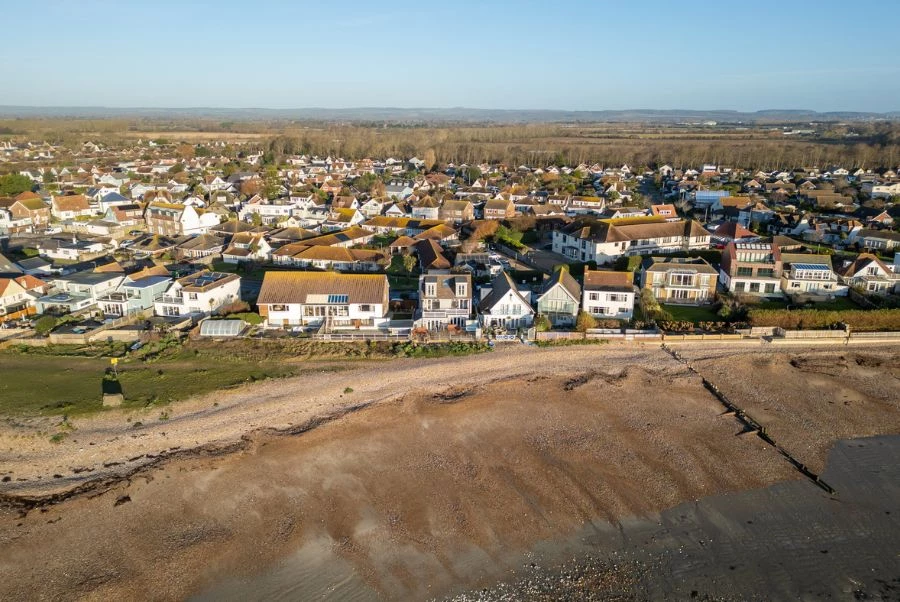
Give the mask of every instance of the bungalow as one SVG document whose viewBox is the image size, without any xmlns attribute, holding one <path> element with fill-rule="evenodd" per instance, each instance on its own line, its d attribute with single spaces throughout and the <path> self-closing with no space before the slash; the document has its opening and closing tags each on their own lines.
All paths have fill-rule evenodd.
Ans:
<svg viewBox="0 0 900 602">
<path fill-rule="evenodd" d="M 196 259 L 200 259 L 217 256 L 222 253 L 225 243 L 224 239 L 218 236 L 211 234 L 201 234 L 192 237 L 178 244 L 176 248 L 179 256 L 183 258 Z"/>
<path fill-rule="evenodd" d="M 221 273 L 204 270 L 176 280 L 161 294 L 154 299 L 154 314 L 161 316 L 185 316 L 195 314 L 209 315 L 221 307 L 241 300 L 240 289 L 240 277 L 235 274 Z"/>
<path fill-rule="evenodd" d="M 341 274 L 330 272 L 267 272 L 264 277 L 257 303 L 268 327 L 310 327 L 343 328 L 380 327 L 386 324 L 389 304 L 389 288 L 387 276 L 383 274 Z"/>
<path fill-rule="evenodd" d="M 379 234 L 393 234 L 404 235 L 413 237 L 433 227 L 445 225 L 443 221 L 437 220 L 421 220 L 409 218 L 399 218 L 383 216 L 378 216 L 363 223 L 362 226 L 367 229 Z"/>
<path fill-rule="evenodd" d="M 647 257 L 643 262 L 640 275 L 642 289 L 651 291 L 654 297 L 662 303 L 674 303 L 688 305 L 700 305 L 714 300 L 718 278 L 718 271 L 702 258 Z"/>
<path fill-rule="evenodd" d="M 472 293 L 473 293 L 471 274 L 446 270 L 430 270 L 419 276 L 419 308 L 416 314 L 416 324 L 431 331 L 445 330 L 450 325 L 464 328 L 473 313 Z"/>
<path fill-rule="evenodd" d="M 40 255 L 46 257 L 71 261 L 85 260 L 97 256 L 105 251 L 106 245 L 98 241 L 90 240 L 79 240 L 73 235 L 71 239 L 66 239 L 52 238 L 43 240 L 37 244 L 37 250 Z"/>
<path fill-rule="evenodd" d="M 331 269 L 339 271 L 368 272 L 380 271 L 387 263 L 387 256 L 382 252 L 373 250 L 345 248 L 337 246 L 306 246 L 302 244 L 291 245 L 291 253 L 274 256 L 275 264 L 302 267 L 311 267 L 326 270 Z"/>
<path fill-rule="evenodd" d="M 539 291 L 537 302 L 537 313 L 548 318 L 553 326 L 574 326 L 579 309 L 582 292 L 581 287 L 569 272 L 568 266 L 564 264 L 556 267 L 552 275 L 545 279 Z"/>
<path fill-rule="evenodd" d="M 633 272 L 596 271 L 587 269 L 584 275 L 584 281 L 582 307 L 585 312 L 597 318 L 606 319 L 631 320 L 633 313 L 636 291 L 633 281 Z"/>
<path fill-rule="evenodd" d="M 51 202 L 51 214 L 56 218 L 60 220 L 69 220 L 89 216 L 94 212 L 87 198 L 81 194 L 76 195 L 53 196 Z"/>
<path fill-rule="evenodd" d="M 520 328 L 527 328 L 532 325 L 535 312 L 530 303 L 531 291 L 526 289 L 519 290 L 509 275 L 505 272 L 501 272 L 492 281 L 489 286 L 482 287 L 480 300 L 478 304 L 478 317 L 483 328 L 496 328 L 508 330 L 516 330 Z"/>
<path fill-rule="evenodd" d="M 861 248 L 877 250 L 892 250 L 900 247 L 900 233 L 887 230 L 861 229 L 855 238 Z"/>
<path fill-rule="evenodd" d="M 262 262 L 268 261 L 271 257 L 272 251 L 272 247 L 262 233 L 240 233 L 234 235 L 231 240 L 229 247 L 222 252 L 223 261 L 234 264 L 253 261 Z"/>
<path fill-rule="evenodd" d="M 343 230 L 363 223 L 366 219 L 364 215 L 358 209 L 352 208 L 338 208 L 330 211 L 326 220 L 321 225 L 322 231 L 328 231 Z"/>
<path fill-rule="evenodd" d="M 657 205 L 652 205 L 650 208 L 651 215 L 664 218 L 668 221 L 677 221 L 680 219 L 675 206 L 671 204 L 661 204 Z"/>
</svg>

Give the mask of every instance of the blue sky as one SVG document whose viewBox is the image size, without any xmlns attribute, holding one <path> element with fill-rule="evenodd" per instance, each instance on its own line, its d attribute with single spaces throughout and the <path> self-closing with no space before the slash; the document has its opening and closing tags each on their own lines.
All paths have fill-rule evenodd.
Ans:
<svg viewBox="0 0 900 602">
<path fill-rule="evenodd" d="M 636 108 L 756 110 L 770 108 L 879 111 L 900 110 L 900 35 L 896 35 L 896 0 L 843 2 L 794 0 L 742 2 L 629 2 L 601 0 L 545 2 L 520 1 L 376 2 L 345 0 L 341 2 L 141 0 L 9 0 L 3 10 L 4 37 L 0 54 L 0 105 L 147 107 L 454 107 L 591 110 Z"/>
</svg>

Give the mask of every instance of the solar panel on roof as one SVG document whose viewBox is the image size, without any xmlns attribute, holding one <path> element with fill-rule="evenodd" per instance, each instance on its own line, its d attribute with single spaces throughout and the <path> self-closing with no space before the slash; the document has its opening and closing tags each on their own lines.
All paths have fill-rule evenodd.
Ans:
<svg viewBox="0 0 900 602">
<path fill-rule="evenodd" d="M 345 294 L 333 294 L 328 296 L 328 303 L 333 304 L 348 303 L 349 296 Z"/>
<path fill-rule="evenodd" d="M 827 271 L 830 269 L 826 265 L 820 264 L 797 263 L 799 264 L 794 264 L 794 268 L 802 270 L 816 270 Z"/>
</svg>

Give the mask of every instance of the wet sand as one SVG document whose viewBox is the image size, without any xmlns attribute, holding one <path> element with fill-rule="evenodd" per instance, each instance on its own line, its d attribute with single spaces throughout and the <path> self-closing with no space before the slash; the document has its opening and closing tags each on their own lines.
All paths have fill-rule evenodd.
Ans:
<svg viewBox="0 0 900 602">
<path fill-rule="evenodd" d="M 591 556 L 598 565 L 584 575 L 603 599 L 689 596 L 691 592 L 728 599 L 744 591 L 798 592 L 822 576 L 819 564 L 791 566 L 766 551 L 780 546 L 789 554 L 822 554 L 814 534 L 856 563 L 872 557 L 853 553 L 865 538 L 879 555 L 885 538 L 899 541 L 895 523 L 867 522 L 867 531 L 854 530 L 862 509 L 879 509 L 836 475 L 838 493 L 833 501 L 723 407 L 685 366 L 656 349 L 591 348 L 512 353 L 503 365 L 493 363 L 504 355 L 384 366 L 380 373 L 391 380 L 361 379 L 367 367 L 355 372 L 356 386 L 381 399 L 290 436 L 257 429 L 227 453 L 167 456 L 121 480 L 110 480 L 86 493 L 54 499 L 30 509 L 7 503 L 0 512 L 0 599 L 248 599 L 429 599 L 492 588 L 499 580 L 522 585 L 528 558 L 536 559 L 535 578 L 543 579 L 571 554 L 573 575 Z M 881 404 L 885 419 L 868 412 L 831 414 L 844 431 L 872 434 L 893 432 L 900 386 L 888 378 L 880 387 L 896 386 L 893 403 L 861 393 L 863 403 Z M 723 347 L 720 358 L 738 365 L 763 360 L 789 375 L 797 358 L 841 362 L 834 350 L 794 351 L 783 357 L 748 350 L 734 357 Z M 259 407 L 270 413 L 297 392 L 268 390 Z M 897 488 L 875 483 L 869 488 L 883 504 L 899 505 Z M 810 399 L 830 400 L 834 392 L 813 383 L 806 388 Z M 349 374 L 322 376 L 336 392 Z M 455 365 L 471 369 L 454 383 L 448 369 Z M 762 521 L 769 535 L 760 535 L 745 520 Z M 849 560 L 834 575 L 857 575 Z M 418 369 L 438 376 L 431 381 L 415 380 Z M 889 368 L 892 349 L 875 354 Z M 767 379 L 754 390 L 767 391 L 779 384 Z M 772 575 L 753 585 L 752 578 L 764 569 Z M 834 441 L 827 432 L 820 447 L 827 451 Z M 778 443 L 791 446 L 790 431 L 784 431 Z M 844 377 L 846 388 L 869 386 Z M 823 422 L 833 404 L 824 404 L 819 416 Z M 881 563 L 873 574 L 890 579 Z M 736 568 L 719 575 L 726 560 Z M 739 542 L 760 539 L 745 550 Z"/>
</svg>

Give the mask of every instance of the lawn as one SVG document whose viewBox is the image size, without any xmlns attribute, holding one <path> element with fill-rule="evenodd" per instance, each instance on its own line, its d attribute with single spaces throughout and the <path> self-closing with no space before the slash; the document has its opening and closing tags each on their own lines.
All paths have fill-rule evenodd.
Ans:
<svg viewBox="0 0 900 602">
<path fill-rule="evenodd" d="M 12 351 L 0 352 L 0 414 L 75 414 L 102 410 L 101 395 L 102 379 L 109 362 L 107 358 L 22 354 Z M 148 362 L 128 358 L 119 360 L 118 371 L 126 406 L 136 407 L 182 400 L 195 395 L 267 378 L 291 376 L 303 372 L 302 367 L 295 364 L 223 358 L 217 354 L 208 356 L 183 353 L 180 357 Z"/>
<path fill-rule="evenodd" d="M 692 306 L 663 304 L 662 309 L 670 314 L 674 321 L 687 321 L 696 323 L 700 322 L 717 321 L 722 320 L 710 306 Z"/>
<path fill-rule="evenodd" d="M 862 307 L 851 300 L 847 297 L 835 297 L 833 300 L 825 302 L 814 303 L 809 306 L 809 308 L 826 311 L 835 311 L 854 310 L 867 309 Z"/>
</svg>

